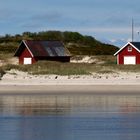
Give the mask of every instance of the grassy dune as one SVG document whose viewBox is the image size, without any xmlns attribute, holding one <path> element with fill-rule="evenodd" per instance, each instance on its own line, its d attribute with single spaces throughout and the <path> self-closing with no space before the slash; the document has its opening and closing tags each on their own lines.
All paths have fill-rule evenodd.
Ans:
<svg viewBox="0 0 140 140">
<path fill-rule="evenodd" d="M 127 72 L 140 72 L 140 65 L 117 65 L 116 62 L 116 58 L 113 56 L 108 55 L 100 56 L 92 56 L 94 60 L 95 59 L 96 59 L 98 63 L 90 63 L 92 64 L 84 63 L 63 63 L 59 62 L 43 61 L 38 62 L 32 65 L 16 65 L 9 63 L 10 57 L 12 58 L 10 53 L 7 57 L 4 57 L 1 53 L 0 55 L 0 59 L 5 61 L 6 63 L 0 67 L 0 70 L 1 76 L 7 72 L 5 71 L 8 71 L 12 69 L 16 69 L 22 71 L 27 72 L 31 74 L 48 74 L 67 75 L 85 75 L 94 73 L 98 73 L 102 74 L 107 73 L 117 73 L 118 71 Z M 75 59 L 81 59 L 82 56 L 77 56 L 79 57 L 75 57 Z M 101 63 L 98 62 L 103 62 Z"/>
</svg>

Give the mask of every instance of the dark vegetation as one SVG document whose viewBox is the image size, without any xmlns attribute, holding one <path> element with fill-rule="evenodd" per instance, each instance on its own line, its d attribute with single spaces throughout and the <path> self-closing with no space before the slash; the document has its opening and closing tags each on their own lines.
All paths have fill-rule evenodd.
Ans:
<svg viewBox="0 0 140 140">
<path fill-rule="evenodd" d="M 59 40 L 63 42 L 64 42 L 65 46 L 68 48 L 72 55 L 111 55 L 115 53 L 118 49 L 116 46 L 111 45 L 102 43 L 94 38 L 95 37 L 88 36 L 84 36 L 77 32 L 72 32 L 64 31 L 66 32 L 54 31 L 46 31 L 42 32 L 34 33 L 29 32 L 25 32 L 20 35 L 20 34 L 13 35 L 9 35 L 1 36 L 0 39 L 0 53 L 14 53 L 18 46 L 22 39 L 23 40 Z"/>
<path fill-rule="evenodd" d="M 1 77 L 8 71 L 12 69 L 16 69 L 18 70 L 27 72 L 31 74 L 48 74 L 69 75 L 73 75 L 90 74 L 93 72 L 97 72 L 101 70 L 104 72 L 108 72 L 112 71 L 112 67 L 116 66 L 116 62 L 114 56 L 113 58 L 113 54 L 119 49 L 115 46 L 111 45 L 102 43 L 94 38 L 95 37 L 81 35 L 80 33 L 76 32 L 72 32 L 64 31 L 66 32 L 54 31 L 47 31 L 43 32 L 33 33 L 29 32 L 25 32 L 20 35 L 20 34 L 13 35 L 9 35 L 1 36 L 0 39 L 0 60 L 5 63 L 0 67 L 0 77 Z M 99 61 L 105 61 L 104 65 L 92 64 L 81 64 L 53 62 L 44 62 L 46 61 L 40 62 L 35 63 L 37 64 L 31 65 L 15 65 L 11 63 L 10 62 L 11 58 L 13 58 L 14 53 L 18 47 L 21 41 L 22 40 L 58 40 L 62 41 L 71 53 L 73 56 L 78 55 L 82 57 L 81 55 L 96 55 L 97 59 L 99 59 Z M 112 65 L 111 69 L 110 71 L 110 67 L 108 70 L 108 66 Z M 107 70 L 106 68 L 107 65 Z"/>
</svg>

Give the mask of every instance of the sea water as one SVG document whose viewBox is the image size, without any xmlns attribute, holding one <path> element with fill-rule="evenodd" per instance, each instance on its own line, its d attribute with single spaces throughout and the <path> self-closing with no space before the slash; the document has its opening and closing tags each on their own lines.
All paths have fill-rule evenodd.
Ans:
<svg viewBox="0 0 140 140">
<path fill-rule="evenodd" d="M 91 95 L 83 94 L 74 95 L 66 94 L 68 95 L 62 94 L 64 95 L 0 95 L 0 140 L 140 140 L 140 95 L 136 94 L 123 95 L 119 94 L 120 95 L 95 94 Z"/>
</svg>

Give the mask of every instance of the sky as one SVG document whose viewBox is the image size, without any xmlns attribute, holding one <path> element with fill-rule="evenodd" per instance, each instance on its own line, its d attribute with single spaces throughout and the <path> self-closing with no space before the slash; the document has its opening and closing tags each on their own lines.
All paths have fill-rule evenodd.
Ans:
<svg viewBox="0 0 140 140">
<path fill-rule="evenodd" d="M 134 21 L 134 41 L 140 41 L 140 10 L 139 6 L 140 4 L 140 0 L 134 0 L 136 1 L 130 0 L 0 0 L 0 35 L 10 34 L 12 35 L 16 34 L 20 34 L 27 31 L 33 32 L 53 30 L 66 31 L 74 31 L 79 32 L 84 35 L 90 35 L 103 42 L 110 43 L 114 44 L 119 46 L 128 41 L 131 41 L 132 27 L 131 29 L 132 21 L 132 17 Z"/>
</svg>

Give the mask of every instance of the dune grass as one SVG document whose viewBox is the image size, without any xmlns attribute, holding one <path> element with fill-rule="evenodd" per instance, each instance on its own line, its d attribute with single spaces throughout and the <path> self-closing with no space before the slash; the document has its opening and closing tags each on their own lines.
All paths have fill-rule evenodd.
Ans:
<svg viewBox="0 0 140 140">
<path fill-rule="evenodd" d="M 7 64 L 3 66 L 0 67 L 0 73 L 2 77 L 7 71 L 8 71 L 12 69 L 18 69 L 16 70 L 27 72 L 31 74 L 43 74 L 48 74 L 65 75 L 89 75 L 93 73 L 106 74 L 120 72 L 118 71 L 125 72 L 136 72 L 140 73 L 140 65 L 117 65 L 116 62 L 116 58 L 113 56 L 96 56 L 96 59 L 101 59 L 98 61 L 104 61 L 104 63 L 102 64 L 96 64 L 78 63 L 63 63 L 59 62 L 43 61 L 38 62 L 32 65 L 19 65 Z"/>
<path fill-rule="evenodd" d="M 83 64 L 74 64 L 68 63 L 54 62 L 44 61 L 40 61 L 42 62 L 38 62 L 32 65 L 12 65 L 10 64 L 3 66 L 3 70 L 6 71 L 10 70 L 11 69 L 16 69 L 22 71 L 27 72 L 31 74 L 49 74 L 66 75 L 78 75 L 89 74 L 91 73 L 87 70 L 87 66 Z"/>
<path fill-rule="evenodd" d="M 48 74 L 65 75 L 86 75 L 94 73 L 104 74 L 111 73 L 115 73 L 120 71 L 123 72 L 140 72 L 140 65 L 131 65 L 127 66 L 123 65 L 107 64 L 98 65 L 96 64 L 81 64 L 69 63 L 51 62 L 43 61 L 45 62 L 39 62 L 35 64 L 31 65 L 14 65 L 8 64 L 2 67 L 1 66 L 0 73 L 4 74 L 7 71 L 13 69 L 18 69 L 16 70 L 27 72 L 34 75 L 35 74 Z"/>
</svg>

